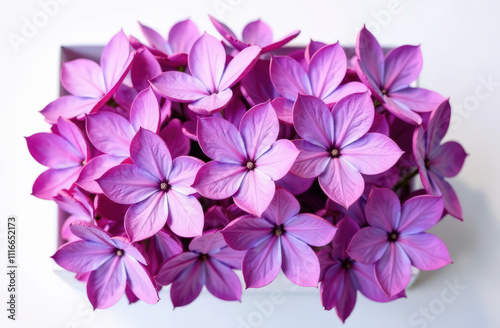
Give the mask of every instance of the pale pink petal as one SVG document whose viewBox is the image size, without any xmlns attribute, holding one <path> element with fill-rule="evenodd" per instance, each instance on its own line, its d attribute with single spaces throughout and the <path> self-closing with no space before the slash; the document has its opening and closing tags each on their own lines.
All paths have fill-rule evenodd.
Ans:
<svg viewBox="0 0 500 328">
<path fill-rule="evenodd" d="M 344 160 L 341 158 L 333 158 L 329 163 L 325 171 L 319 175 L 319 182 L 322 189 L 329 198 L 346 208 L 353 204 L 362 195 L 364 188 L 364 182 L 363 178 L 357 169 L 352 165 Z"/>
<path fill-rule="evenodd" d="M 110 112 L 101 111 L 97 113 L 91 114 L 86 117 L 86 128 L 88 137 L 92 144 L 96 148 L 104 153 L 114 156 L 125 157 L 129 157 L 129 151 L 131 142 L 136 132 L 130 122 L 121 115 Z"/>
<path fill-rule="evenodd" d="M 171 54 L 171 50 L 168 45 L 167 42 L 159 33 L 152 29 L 144 25 L 139 22 L 139 25 L 142 32 L 148 43 L 155 49 L 160 51 L 166 55 L 167 55 Z"/>
<path fill-rule="evenodd" d="M 296 99 L 298 94 L 312 94 L 312 89 L 310 81 L 305 70 L 297 61 L 290 57 L 282 56 L 273 56 L 271 60 L 270 71 L 271 80 L 274 86 L 280 95 L 290 100 Z"/>
<path fill-rule="evenodd" d="M 214 37 L 205 32 L 198 40 L 194 42 L 188 57 L 188 66 L 193 76 L 200 80 L 210 93 L 218 91 L 219 82 L 220 82 L 225 68 L 226 54 L 221 42 Z"/>
<path fill-rule="evenodd" d="M 188 105 L 189 109 L 198 114 L 211 114 L 215 112 L 221 111 L 229 102 L 232 98 L 233 94 L 231 89 L 225 89 L 225 90 L 215 93 L 209 95 L 205 95 Z"/>
<path fill-rule="evenodd" d="M 155 91 L 159 94 L 173 101 L 184 102 L 193 102 L 205 96 L 209 95 L 209 93 L 205 87 L 197 78 L 185 73 L 177 71 L 167 71 L 154 78 L 150 81 Z"/>
<path fill-rule="evenodd" d="M 377 86 L 381 85 L 384 78 L 384 57 L 382 49 L 378 42 L 372 34 L 364 27 L 359 33 L 357 37 L 356 46 L 356 55 L 358 59 L 362 62 L 366 69 L 371 79 L 373 79 Z"/>
<path fill-rule="evenodd" d="M 389 244 L 389 246 L 380 260 L 375 264 L 375 269 L 377 280 L 384 291 L 389 297 L 396 295 L 407 287 L 411 277 L 411 262 L 404 250 L 395 242 Z"/>
<path fill-rule="evenodd" d="M 168 42 L 170 46 L 173 53 L 189 53 L 194 42 L 199 38 L 200 34 L 198 29 L 194 22 L 190 19 L 186 19 L 175 24 L 171 29 L 168 36 Z"/>
<path fill-rule="evenodd" d="M 331 242 L 338 228 L 333 227 L 331 223 L 316 215 L 303 213 L 295 216 L 287 222 L 285 220 L 285 227 L 286 233 L 298 239 L 307 244 L 318 247 L 323 246 Z"/>
<path fill-rule="evenodd" d="M 421 88 L 415 88 L 409 87 L 407 88 L 398 90 L 390 93 L 390 97 L 392 100 L 404 105 L 416 112 L 429 112 L 435 110 L 445 99 L 444 97 L 437 93 L 433 91 Z"/>
<path fill-rule="evenodd" d="M 362 82 L 352 81 L 354 82 L 349 82 L 338 87 L 332 92 L 326 96 L 321 99 L 329 106 L 333 106 L 332 105 L 338 102 L 343 98 L 349 95 L 356 93 L 362 93 L 369 92 L 368 88 Z"/>
<path fill-rule="evenodd" d="M 400 201 L 398 197 L 392 190 L 383 188 L 374 188 L 369 195 L 368 198 L 365 209 L 366 216 L 368 223 L 372 226 L 380 229 L 388 233 L 392 232 L 399 227 L 401 207 Z"/>
<path fill-rule="evenodd" d="M 105 154 L 94 157 L 89 161 L 88 161 L 81 171 L 80 175 L 75 183 L 81 188 L 88 192 L 96 194 L 101 194 L 104 192 L 96 181 L 97 179 L 101 178 L 104 173 L 113 167 L 120 164 L 124 159 L 123 157 L 117 157 Z"/>
<path fill-rule="evenodd" d="M 274 280 L 280 271 L 282 260 L 281 244 L 280 239 L 276 237 L 272 237 L 261 243 L 257 246 L 248 250 L 244 258 L 242 268 L 244 278 L 246 286 L 246 288 L 258 288 L 266 286 Z"/>
<path fill-rule="evenodd" d="M 279 120 L 282 122 L 286 124 L 292 125 L 293 123 L 293 108 L 294 102 L 284 97 L 278 97 L 274 99 L 273 99 L 271 103 L 272 103 L 273 107 L 275 110 Z"/>
<path fill-rule="evenodd" d="M 45 166 L 56 169 L 62 169 L 80 166 L 85 158 L 73 145 L 60 135 L 49 133 L 38 133 L 26 138 L 29 151 L 32 156 L 36 161 Z"/>
<path fill-rule="evenodd" d="M 273 34 L 271 29 L 268 24 L 259 19 L 247 24 L 244 28 L 242 32 L 242 42 L 252 45 L 256 45 L 262 47 L 263 47 L 272 43 L 273 39 Z"/>
<path fill-rule="evenodd" d="M 249 170 L 241 182 L 241 186 L 235 195 L 234 193 L 233 199 L 236 205 L 245 211 L 260 217 L 270 203 L 275 193 L 275 183 L 271 178 L 257 170 Z"/>
<path fill-rule="evenodd" d="M 57 122 L 57 129 L 60 135 L 70 142 L 73 146 L 83 158 L 87 158 L 89 150 L 88 151 L 87 141 L 81 129 L 74 123 L 67 119 L 60 117 Z"/>
<path fill-rule="evenodd" d="M 55 124 L 60 116 L 69 119 L 77 117 L 80 118 L 84 114 L 90 113 L 94 107 L 99 101 L 99 99 L 91 98 L 83 98 L 71 95 L 66 95 L 68 96 L 63 96 L 48 104 L 41 112 L 47 122 L 51 124 Z"/>
<path fill-rule="evenodd" d="M 252 68 L 255 64 L 259 58 L 261 51 L 260 47 L 256 46 L 251 46 L 246 48 L 241 51 L 230 61 L 225 70 L 220 81 L 220 84 L 216 85 L 218 90 L 223 90 L 231 87 L 241 80 Z"/>
<path fill-rule="evenodd" d="M 172 190 L 167 193 L 168 205 L 168 216 L 167 223 L 171 230 L 177 235 L 183 237 L 192 237 L 201 235 L 203 231 L 204 219 L 204 215 L 202 207 L 200 203 L 196 197 L 192 195 L 186 195 L 179 193 L 174 190 Z"/>
<path fill-rule="evenodd" d="M 293 140 L 293 143 L 300 152 L 294 164 L 290 170 L 290 173 L 303 178 L 315 178 L 326 170 L 331 159 L 330 155 L 325 149 L 312 144 L 304 140 Z"/>
<path fill-rule="evenodd" d="M 162 229 L 167 221 L 170 207 L 168 203 L 167 198 L 163 192 L 157 192 L 157 193 L 141 201 L 130 206 L 125 215 L 124 221 L 125 229 L 130 240 L 134 242 L 136 241 L 143 240 L 152 236 Z"/>
<path fill-rule="evenodd" d="M 134 164 L 147 172 L 152 176 L 164 182 L 170 173 L 172 165 L 172 159 L 169 151 L 163 139 L 157 134 L 143 128 L 140 129 L 132 140 L 130 147 L 130 156 Z"/>
<path fill-rule="evenodd" d="M 412 265 L 422 270 L 436 270 L 443 267 L 452 262 L 447 248 L 443 241 L 442 241 L 437 237 L 428 233 L 419 233 L 415 234 L 401 235 L 398 239 L 397 243 L 402 247 L 410 259 Z"/>
<path fill-rule="evenodd" d="M 358 262 L 366 264 L 373 264 L 381 258 L 389 245 L 387 232 L 373 227 L 365 227 L 357 232 L 352 239 L 347 250 L 350 256 Z"/>
<path fill-rule="evenodd" d="M 96 270 L 91 272 L 87 284 L 87 293 L 89 299 L 95 310 L 96 308 L 103 309 L 108 308 L 117 303 L 125 292 L 126 284 L 126 273 L 124 263 L 122 258 L 118 256 L 115 256 L 106 262 L 99 268 Z"/>
<path fill-rule="evenodd" d="M 106 88 L 109 91 L 122 79 L 125 72 L 130 67 L 131 59 L 129 55 L 130 53 L 130 45 L 127 37 L 122 30 L 116 34 L 104 48 L 101 57 L 101 66 L 104 77 Z"/>
<path fill-rule="evenodd" d="M 281 236 L 282 250 L 282 268 L 285 275 L 290 281 L 297 285 L 307 287 L 317 287 L 318 285 L 320 271 L 320 267 L 318 259 L 312 248 L 303 242 L 288 234 L 286 234 Z"/>
<path fill-rule="evenodd" d="M 293 118 L 294 126 L 298 134 L 304 139 L 310 143 L 328 150 L 333 145 L 334 141 L 334 119 L 325 103 L 318 98 L 313 96 L 303 95 L 299 95 L 293 107 Z"/>
<path fill-rule="evenodd" d="M 197 133 L 200 145 L 200 146 L 205 154 L 216 161 L 241 165 L 245 162 L 247 155 L 244 142 L 242 137 L 235 126 L 226 120 L 219 118 L 204 118 L 198 120 L 198 124 Z"/>
<path fill-rule="evenodd" d="M 310 60 L 307 71 L 310 80 L 313 93 L 316 97 L 322 99 L 328 96 L 337 88 L 344 78 L 347 67 L 347 61 L 345 53 L 343 49 L 338 42 L 337 43 L 323 47 L 314 54 Z"/>
<path fill-rule="evenodd" d="M 72 61 L 63 63 L 61 69 L 61 83 L 68 92 L 76 96 L 81 97 L 100 98 L 104 96 L 106 92 L 104 81 L 101 69 L 99 65 L 93 61 L 88 59 L 77 59 Z"/>
<path fill-rule="evenodd" d="M 149 130 L 153 132 L 157 132 L 159 127 L 160 117 L 159 107 L 157 99 L 154 93 L 151 88 L 147 88 L 147 89 L 139 93 L 132 103 L 130 111 L 130 121 L 135 131 L 138 131 L 141 127 L 145 129 Z"/>
<path fill-rule="evenodd" d="M 109 234 L 96 226 L 89 226 L 85 224 L 82 225 L 74 223 L 70 225 L 71 232 L 76 236 L 84 240 L 100 244 L 105 245 L 113 249 L 116 248 L 116 244 L 111 238 Z"/>
<path fill-rule="evenodd" d="M 186 156 L 181 156 L 174 159 L 172 166 L 172 170 L 167 180 L 172 189 L 182 194 L 187 195 L 196 193 L 195 189 L 191 187 L 195 179 L 197 173 L 199 169 L 204 163 L 204 162 L 194 157 Z"/>
<path fill-rule="evenodd" d="M 236 35 L 235 35 L 231 29 L 224 24 L 217 20 L 213 17 L 210 14 L 209 17 L 212 23 L 219 33 L 226 39 L 228 39 L 228 37 L 233 37 L 231 38 L 237 39 Z"/>
<path fill-rule="evenodd" d="M 216 253 L 223 248 L 228 246 L 227 245 L 220 231 L 213 229 L 215 230 L 205 231 L 202 236 L 197 236 L 190 242 L 189 246 L 189 250 L 192 251 L 203 254 L 207 254 L 212 255 L 210 254 Z"/>
<path fill-rule="evenodd" d="M 221 163 L 216 161 L 212 161 L 205 164 L 200 168 L 194 181 L 193 186 L 199 193 L 205 197 L 216 199 L 224 199 L 232 196 L 237 192 L 246 173 L 247 168 L 239 164 L 233 164 Z"/>
<path fill-rule="evenodd" d="M 398 118 L 410 124 L 415 125 L 419 125 L 422 123 L 422 119 L 420 115 L 410 109 L 410 107 L 404 104 L 397 99 L 384 95 L 383 98 L 384 102 L 383 107 Z"/>
<path fill-rule="evenodd" d="M 279 133 L 279 122 L 273 107 L 269 101 L 255 106 L 246 113 L 242 118 L 240 124 L 240 132 L 244 142 L 247 155 L 249 160 L 256 160 L 273 145 L 277 138 Z"/>
</svg>

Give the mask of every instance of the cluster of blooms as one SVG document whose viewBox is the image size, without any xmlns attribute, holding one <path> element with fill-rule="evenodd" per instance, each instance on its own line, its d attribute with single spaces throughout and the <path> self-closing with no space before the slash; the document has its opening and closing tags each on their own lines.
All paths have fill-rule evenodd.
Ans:
<svg viewBox="0 0 500 328">
<path fill-rule="evenodd" d="M 410 86 L 419 76 L 423 63 L 419 46 L 402 46 L 385 54 L 373 35 L 363 27 L 358 36 L 354 56 L 348 59 L 340 43 L 328 44 L 312 41 L 306 48 L 281 48 L 298 35 L 297 31 L 275 42 L 269 27 L 260 19 L 245 26 L 240 40 L 227 26 L 211 18 L 226 43 L 206 33 L 201 34 L 193 22 L 187 19 L 173 26 L 167 39 L 146 26 L 141 25 L 147 45 L 119 31 L 103 49 L 100 64 L 84 58 L 62 63 L 61 82 L 68 94 L 52 102 L 41 112 L 52 127 L 51 133 L 38 133 L 27 138 L 29 151 L 38 162 L 48 167 L 33 184 L 33 196 L 54 201 L 69 215 L 60 231 L 65 242 L 52 258 L 87 284 L 88 297 L 95 308 L 109 308 L 125 294 L 131 302 L 157 303 L 161 286 L 171 285 L 170 294 L 174 306 L 183 306 L 195 300 L 204 285 L 212 295 L 224 300 L 241 300 L 242 286 L 234 270 L 241 270 L 247 289 L 269 285 L 282 270 L 287 279 L 300 286 L 319 287 L 321 300 L 327 310 L 334 308 L 344 322 L 354 307 L 358 290 L 372 301 L 385 302 L 404 297 L 412 269 L 435 270 L 451 262 L 446 246 L 438 237 L 425 232 L 447 214 L 463 219 L 458 198 L 446 179 L 458 175 L 467 154 L 456 142 L 441 143 L 450 123 L 450 102 L 433 91 Z M 411 179 L 419 175 L 424 189 L 413 191 Z"/>
</svg>

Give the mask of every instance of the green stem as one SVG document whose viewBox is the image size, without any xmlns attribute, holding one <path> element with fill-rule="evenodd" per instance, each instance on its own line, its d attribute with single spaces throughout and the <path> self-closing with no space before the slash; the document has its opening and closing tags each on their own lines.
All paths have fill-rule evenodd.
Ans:
<svg viewBox="0 0 500 328">
<path fill-rule="evenodd" d="M 409 174 L 404 177 L 391 189 L 394 191 L 396 191 L 401 188 L 405 186 L 410 182 L 412 178 L 416 176 L 419 172 L 418 168 L 417 168 Z"/>
</svg>

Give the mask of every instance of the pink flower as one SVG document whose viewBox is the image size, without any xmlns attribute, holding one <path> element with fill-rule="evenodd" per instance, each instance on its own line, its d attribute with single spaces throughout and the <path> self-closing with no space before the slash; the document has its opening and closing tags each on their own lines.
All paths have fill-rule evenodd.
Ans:
<svg viewBox="0 0 500 328">
<path fill-rule="evenodd" d="M 102 53 L 101 58 L 100 65 L 88 59 L 77 59 L 69 62 L 63 63 L 61 71 L 61 84 L 71 95 L 61 97 L 47 105 L 41 112 L 44 116 L 47 122 L 54 124 L 60 116 L 66 118 L 75 118 L 82 119 L 85 114 L 96 111 L 109 101 L 120 85 L 128 72 L 133 58 L 135 54 L 130 52 L 130 46 L 126 36 L 121 30 L 110 41 L 105 47 Z"/>
<path fill-rule="evenodd" d="M 231 88 L 235 84 L 253 67 L 261 52 L 260 48 L 255 46 L 248 47 L 235 56 L 226 67 L 226 54 L 223 45 L 211 35 L 205 33 L 193 44 L 188 57 L 188 66 L 190 74 L 178 71 L 170 71 L 162 73 L 151 81 L 152 85 L 159 94 L 173 101 L 189 103 L 188 108 L 199 114 L 209 114 L 222 110 L 230 100 L 233 94 Z"/>
<path fill-rule="evenodd" d="M 135 247 L 122 238 L 118 237 L 110 237 L 107 233 L 96 227 L 88 226 L 72 225 L 71 232 L 82 239 L 62 245 L 52 257 L 58 265 L 69 271 L 80 273 L 90 272 L 87 283 L 87 293 L 90 301 L 95 309 L 104 309 L 110 307 L 119 301 L 128 286 L 138 298 L 149 304 L 156 304 L 159 300 L 152 277 L 145 267 L 147 260 Z"/>
<path fill-rule="evenodd" d="M 388 189 L 374 188 L 368 198 L 365 210 L 367 222 L 371 225 L 358 231 L 354 236 L 348 248 L 348 253 L 358 262 L 368 264 L 375 264 L 375 275 L 385 293 L 389 296 L 393 296 L 404 290 L 410 281 L 412 265 L 422 270 L 435 270 L 451 263 L 448 251 L 444 243 L 437 237 L 424 231 L 435 225 L 441 218 L 443 210 L 443 198 L 427 195 L 417 196 L 409 199 L 401 206 L 400 200 L 394 192 Z"/>
<path fill-rule="evenodd" d="M 303 139 L 293 141 L 294 145 L 301 151 L 290 172 L 298 176 L 306 178 L 319 177 L 320 186 L 329 198 L 347 208 L 361 196 L 364 190 L 364 180 L 361 174 L 371 175 L 381 173 L 392 167 L 400 157 L 402 152 L 396 144 L 387 136 L 377 133 L 367 133 L 372 125 L 374 114 L 373 104 L 368 92 L 361 94 L 354 94 L 341 99 L 330 111 L 323 101 L 315 97 L 299 95 L 293 109 L 293 120 L 296 131 Z"/>
<path fill-rule="evenodd" d="M 230 247 L 237 250 L 248 250 L 243 260 L 243 274 L 247 288 L 258 288 L 269 284 L 275 279 L 281 268 L 289 280 L 298 285 L 303 286 L 317 287 L 320 273 L 320 265 L 316 255 L 309 245 L 316 246 L 323 246 L 331 241 L 337 229 L 325 220 L 313 214 L 299 214 L 300 204 L 291 193 L 282 188 L 278 188 L 271 203 L 260 219 L 250 215 L 245 215 L 231 222 L 222 232 L 225 240 Z"/>
<path fill-rule="evenodd" d="M 242 209 L 257 216 L 261 215 L 270 203 L 275 193 L 275 182 L 287 174 L 296 159 L 299 152 L 289 140 L 276 140 L 279 132 L 279 125 L 277 117 L 271 104 L 268 102 L 254 107 L 247 112 L 241 120 L 239 131 L 234 125 L 223 119 L 214 117 L 200 118 L 198 122 L 198 136 L 200 145 L 205 154 L 214 160 L 203 165 L 196 177 L 193 186 L 200 194 L 208 198 L 217 199 L 223 199 L 233 196 L 234 202 Z"/>
</svg>

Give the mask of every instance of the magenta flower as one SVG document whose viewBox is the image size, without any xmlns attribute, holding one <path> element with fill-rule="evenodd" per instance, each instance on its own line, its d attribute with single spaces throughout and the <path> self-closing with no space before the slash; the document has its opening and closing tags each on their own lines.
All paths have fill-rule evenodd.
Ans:
<svg viewBox="0 0 500 328">
<path fill-rule="evenodd" d="M 149 261 L 147 268 L 153 275 L 157 275 L 160 271 L 161 266 L 170 258 L 183 252 L 183 248 L 181 243 L 173 234 L 169 232 L 165 229 L 162 229 L 159 231 L 148 240 L 143 242 L 146 246 L 146 253 L 148 257 Z"/>
<path fill-rule="evenodd" d="M 33 186 L 33 195 L 39 198 L 51 200 L 60 190 L 69 189 L 78 178 L 89 156 L 89 150 L 84 136 L 80 129 L 72 122 L 61 117 L 57 121 L 57 128 L 58 134 L 54 133 L 38 133 L 26 138 L 29 151 L 33 158 L 41 164 L 50 168 L 41 174 L 36 180 Z"/>
<path fill-rule="evenodd" d="M 60 116 L 66 118 L 75 118 L 82 119 L 84 115 L 97 110 L 105 104 L 114 94 L 130 69 L 133 57 L 135 53 L 131 53 L 129 43 L 125 34 L 120 30 L 110 41 L 105 47 L 102 53 L 101 58 L 100 65 L 89 59 L 77 59 L 69 62 L 63 63 L 61 71 L 61 84 L 71 95 L 61 97 L 47 105 L 41 112 L 44 116 L 47 122 L 52 124 L 56 122 Z"/>
<path fill-rule="evenodd" d="M 196 173 L 203 163 L 201 160 L 187 156 L 181 156 L 172 160 L 170 152 L 164 141 L 156 134 L 148 130 L 141 128 L 131 142 L 130 154 L 133 164 L 121 164 L 110 169 L 97 181 L 104 192 L 112 201 L 122 204 L 132 204 L 125 214 L 124 222 L 126 231 L 131 241 L 137 241 L 150 237 L 162 229 L 166 223 L 175 234 L 184 237 L 191 237 L 201 235 L 203 227 L 203 211 L 199 202 L 193 194 L 196 192 L 191 186 L 195 177 Z"/>
<path fill-rule="evenodd" d="M 400 200 L 391 189 L 374 188 L 368 198 L 365 210 L 367 220 L 370 226 L 361 229 L 354 236 L 347 251 L 356 261 L 367 264 L 375 264 L 375 275 L 385 293 L 389 296 L 393 296 L 404 290 L 410 281 L 412 265 L 421 270 L 436 270 L 452 262 L 444 243 L 437 237 L 424 231 L 435 225 L 441 218 L 443 210 L 443 198 L 427 195 L 412 197 L 401 206 Z"/>
<path fill-rule="evenodd" d="M 387 110 L 402 120 L 415 125 L 421 125 L 422 119 L 418 113 L 429 112 L 433 110 L 444 101 L 443 97 L 437 93 L 426 89 L 410 87 L 410 84 L 416 80 L 420 74 L 422 67 L 422 54 L 419 46 L 404 46 L 394 49 L 384 57 L 382 49 L 373 35 L 364 27 L 358 35 L 356 46 L 356 54 L 358 59 L 356 63 L 356 70 L 360 79 L 372 92 L 373 97 L 379 101 Z"/>
<path fill-rule="evenodd" d="M 226 67 L 226 54 L 223 45 L 211 35 L 204 33 L 193 45 L 188 57 L 188 66 L 190 74 L 178 71 L 167 71 L 154 78 L 151 82 L 156 91 L 163 96 L 173 101 L 184 103 L 189 103 L 188 107 L 193 111 L 200 114 L 209 114 L 219 111 L 225 107 L 232 97 L 233 93 L 230 88 L 240 80 L 253 66 L 258 59 L 261 52 L 260 48 L 256 46 L 248 47 L 235 56 Z"/>
<path fill-rule="evenodd" d="M 155 279 L 161 285 L 167 285 L 172 284 L 170 291 L 172 302 L 175 307 L 187 305 L 197 298 L 200 293 L 203 286 L 205 285 L 210 293 L 216 297 L 225 300 L 231 301 L 235 300 L 240 301 L 242 291 L 240 282 L 238 277 L 232 270 L 241 268 L 241 260 L 244 253 L 232 249 L 228 247 L 219 231 L 213 230 L 204 233 L 203 236 L 194 238 L 189 245 L 189 252 L 185 252 L 177 255 L 171 258 L 164 263 Z"/>
<path fill-rule="evenodd" d="M 364 180 L 361 174 L 371 175 L 381 173 L 392 167 L 402 155 L 402 151 L 389 137 L 378 133 L 367 133 L 372 125 L 374 114 L 374 109 L 369 93 L 353 94 L 340 100 L 330 111 L 323 101 L 315 97 L 299 95 L 293 109 L 293 120 L 296 131 L 303 139 L 292 141 L 301 152 L 298 157 L 290 172 L 298 176 L 306 178 L 319 177 L 319 184 L 327 196 L 334 201 L 347 208 L 352 204 L 362 195 L 364 188 Z"/>
<path fill-rule="evenodd" d="M 299 214 L 300 204 L 291 193 L 282 188 L 278 188 L 270 205 L 260 219 L 247 214 L 231 222 L 222 232 L 225 240 L 230 247 L 237 250 L 248 250 L 243 260 L 243 274 L 247 288 L 253 287 L 258 288 L 269 284 L 275 279 L 281 268 L 288 279 L 297 285 L 304 286 L 317 287 L 320 273 L 320 265 L 316 255 L 310 246 L 323 246 L 331 241 L 337 229 L 325 220 L 313 214 Z"/>
<path fill-rule="evenodd" d="M 82 192 L 80 188 L 76 187 L 71 190 L 62 190 L 52 199 L 58 204 L 59 208 L 69 214 L 69 215 L 64 222 L 61 228 L 61 237 L 67 241 L 74 241 L 80 239 L 72 233 L 70 227 L 73 222 L 78 221 L 90 224 L 94 223 L 95 219 L 95 212 L 93 203 L 89 196 Z"/>
<path fill-rule="evenodd" d="M 421 126 L 415 132 L 413 139 L 413 151 L 420 175 L 422 183 L 426 191 L 431 194 L 437 196 L 443 196 L 444 206 L 447 212 L 458 219 L 463 220 L 461 207 L 457 196 L 452 187 L 445 179 L 456 176 L 462 168 L 467 155 L 463 148 L 459 143 L 452 141 L 440 144 L 449 127 L 451 112 L 449 101 L 444 101 L 432 114 L 426 130 Z"/>
<path fill-rule="evenodd" d="M 278 93 L 282 96 L 273 100 L 273 105 L 276 109 L 279 119 L 284 122 L 291 124 L 293 120 L 292 113 L 293 104 L 299 95 L 310 95 L 318 97 L 322 100 L 330 107 L 344 97 L 353 93 L 361 93 L 368 90 L 361 82 L 352 82 L 342 85 L 340 85 L 346 73 L 347 62 L 345 52 L 338 42 L 337 43 L 323 47 L 315 53 L 307 64 L 307 69 L 294 59 L 286 56 L 273 56 L 271 60 L 270 69 L 270 74 L 271 80 Z"/>
<path fill-rule="evenodd" d="M 156 31 L 140 23 L 139 25 L 143 34 L 150 46 L 145 46 L 134 37 L 130 37 L 130 42 L 134 48 L 139 49 L 142 47 L 146 47 L 151 53 L 167 64 L 174 66 L 187 66 L 187 55 L 190 51 L 192 46 L 196 40 L 200 37 L 200 33 L 195 23 L 188 19 L 174 24 L 169 33 L 167 41 Z"/>
<path fill-rule="evenodd" d="M 296 159 L 299 152 L 290 140 L 277 140 L 279 129 L 279 123 L 272 105 L 268 102 L 251 108 L 241 119 L 239 131 L 234 125 L 221 118 L 208 117 L 198 119 L 198 137 L 200 145 L 205 154 L 214 160 L 203 165 L 197 174 L 193 187 L 203 196 L 213 199 L 223 199 L 233 196 L 235 204 L 245 211 L 260 216 L 272 200 L 275 192 L 275 182 L 287 174 Z"/>
<path fill-rule="evenodd" d="M 351 313 L 355 305 L 358 290 L 365 296 L 370 299 L 377 302 L 387 302 L 395 299 L 404 296 L 404 291 L 391 298 L 390 299 L 380 287 L 375 276 L 374 265 L 358 263 L 351 258 L 347 252 L 347 249 L 352 238 L 359 229 L 358 224 L 349 217 L 346 217 L 337 224 L 338 229 L 332 241 L 332 246 L 328 246 L 322 249 L 318 254 L 321 267 L 321 284 L 320 291 L 322 303 L 326 310 L 330 310 L 335 306 L 338 317 L 344 322 Z"/>
<path fill-rule="evenodd" d="M 111 237 L 105 232 L 95 226 L 82 226 L 72 224 L 71 230 L 80 240 L 68 243 L 60 247 L 52 257 L 58 265 L 69 271 L 80 273 L 90 273 L 87 283 L 87 291 L 88 297 L 94 308 L 104 309 L 116 304 L 125 292 L 126 287 L 130 288 L 138 298 L 149 304 L 156 304 L 159 300 L 152 277 L 145 267 L 147 261 L 144 257 L 136 248 L 120 237 Z"/>
<path fill-rule="evenodd" d="M 102 190 L 95 180 L 101 177 L 106 171 L 122 162 L 130 156 L 130 144 L 136 133 L 142 128 L 147 129 L 154 132 L 158 131 L 160 117 L 159 107 L 156 96 L 150 87 L 137 95 L 132 104 L 130 111 L 129 120 L 118 114 L 106 111 L 102 111 L 86 116 L 86 128 L 88 137 L 93 146 L 104 154 L 92 158 L 84 168 L 77 182 L 79 186 L 89 192 L 96 193 L 102 193 Z"/>
<path fill-rule="evenodd" d="M 251 106 L 271 100 L 271 101 L 279 96 L 272 83 L 270 77 L 269 69 L 270 67 L 270 62 L 266 60 L 258 60 L 255 65 L 246 75 L 241 81 L 241 92 Z"/>
<path fill-rule="evenodd" d="M 209 15 L 210 19 L 217 30 L 236 50 L 241 51 L 246 48 L 252 46 L 259 46 L 262 50 L 262 54 L 267 53 L 280 48 L 298 36 L 300 32 L 299 30 L 294 31 L 282 38 L 276 41 L 273 41 L 273 34 L 269 25 L 259 19 L 246 25 L 242 32 L 242 40 L 238 39 L 231 29 L 230 29 L 224 24 Z"/>
</svg>

